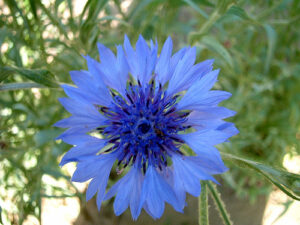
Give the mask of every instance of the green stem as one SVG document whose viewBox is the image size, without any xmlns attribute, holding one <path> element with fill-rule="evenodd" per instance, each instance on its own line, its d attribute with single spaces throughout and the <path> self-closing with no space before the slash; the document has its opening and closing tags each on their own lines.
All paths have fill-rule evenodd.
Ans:
<svg viewBox="0 0 300 225">
<path fill-rule="evenodd" d="M 199 214 L 198 221 L 199 225 L 207 225 L 209 224 L 208 215 L 208 205 L 207 190 L 207 186 L 206 181 L 201 181 L 201 195 L 199 197 Z"/>
<path fill-rule="evenodd" d="M 39 88 L 46 88 L 48 87 L 35 83 L 31 82 L 28 82 L 24 83 L 8 83 L 0 85 L 0 91 L 4 91 L 17 90 L 22 89 Z"/>
<path fill-rule="evenodd" d="M 230 219 L 229 213 L 228 213 L 222 200 L 220 194 L 214 185 L 209 182 L 207 182 L 207 185 L 212 197 L 213 197 L 215 203 L 222 218 L 225 225 L 231 225 L 233 224 L 231 220 Z"/>
</svg>

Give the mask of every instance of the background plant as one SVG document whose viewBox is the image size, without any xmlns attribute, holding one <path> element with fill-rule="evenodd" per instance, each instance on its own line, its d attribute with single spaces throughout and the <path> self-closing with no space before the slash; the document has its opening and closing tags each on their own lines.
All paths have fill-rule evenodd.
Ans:
<svg viewBox="0 0 300 225">
<path fill-rule="evenodd" d="M 244 0 L 240 1 L 172 0 L 143 0 L 139 1 L 103 0 L 87 0 L 80 11 L 75 6 L 81 1 L 63 0 L 42 1 L 38 0 L 4 0 L 0 5 L 0 159 L 0 202 L 5 220 L 15 224 L 21 224 L 29 214 L 41 219 L 41 201 L 42 197 L 59 198 L 71 196 L 82 198 L 81 193 L 71 184 L 67 173 L 58 166 L 59 158 L 70 146 L 52 140 L 62 131 L 52 127 L 53 123 L 67 115 L 56 99 L 64 95 L 58 84 L 70 82 L 68 72 L 72 70 L 79 70 L 86 67 L 82 54 L 97 57 L 96 43 L 100 42 L 110 47 L 122 41 L 125 32 L 134 42 L 140 33 L 148 40 L 157 38 L 160 48 L 168 35 L 172 36 L 176 49 L 189 44 L 197 47 L 199 61 L 211 58 L 215 58 L 215 68 L 221 68 L 221 74 L 218 88 L 231 92 L 233 96 L 225 106 L 238 112 L 232 120 L 240 131 L 239 135 L 220 147 L 231 171 L 222 176 L 223 180 L 236 191 L 239 196 L 250 196 L 253 202 L 258 194 L 268 194 L 272 187 L 262 174 L 293 197 L 299 197 L 299 176 L 264 167 L 264 164 L 282 169 L 283 158 L 286 154 L 295 155 L 299 154 L 300 125 L 300 64 L 299 38 L 300 34 L 300 2 L 295 0 L 267 1 L 258 1 Z M 64 185 L 49 184 L 49 179 L 61 181 Z M 240 169 L 238 165 L 249 167 L 256 170 Z M 244 157 L 254 161 L 243 160 Z"/>
</svg>

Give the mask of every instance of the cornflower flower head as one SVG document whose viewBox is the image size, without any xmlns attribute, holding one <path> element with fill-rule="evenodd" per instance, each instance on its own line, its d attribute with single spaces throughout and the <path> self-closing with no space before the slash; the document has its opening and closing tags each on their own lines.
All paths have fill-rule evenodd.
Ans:
<svg viewBox="0 0 300 225">
<path fill-rule="evenodd" d="M 134 220 L 136 220 L 143 209 L 155 219 L 162 216 L 166 202 L 173 206 L 176 211 L 184 212 L 186 193 L 199 197 L 201 189 L 200 180 L 209 180 L 217 182 L 212 175 L 224 173 L 227 169 L 223 163 L 219 152 L 214 146 L 223 142 L 238 132 L 234 125 L 223 120 L 234 115 L 233 111 L 217 105 L 222 101 L 230 97 L 230 93 L 218 90 L 211 90 L 217 79 L 219 70 L 212 70 L 213 59 L 196 64 L 196 47 L 184 47 L 172 56 L 172 41 L 170 37 L 166 40 L 159 56 L 157 43 L 150 42 L 150 47 L 141 35 L 137 41 L 135 49 L 131 46 L 129 39 L 125 35 L 124 46 L 118 45 L 116 55 L 102 44 L 98 44 L 101 63 L 86 55 L 88 71 L 70 71 L 71 78 L 76 86 L 61 85 L 68 97 L 59 99 L 61 104 L 73 115 L 56 123 L 57 127 L 69 128 L 57 138 L 69 144 L 74 145 L 64 156 L 61 161 L 60 166 L 70 162 L 77 162 L 77 167 L 72 177 L 72 181 L 79 182 L 90 181 L 86 194 L 86 200 L 90 199 L 97 193 L 96 201 L 99 211 L 102 202 L 115 196 L 114 209 L 116 215 L 121 215 L 129 206 Z M 121 177 L 109 190 L 105 190 L 113 166 L 116 167 L 116 173 Z"/>
</svg>

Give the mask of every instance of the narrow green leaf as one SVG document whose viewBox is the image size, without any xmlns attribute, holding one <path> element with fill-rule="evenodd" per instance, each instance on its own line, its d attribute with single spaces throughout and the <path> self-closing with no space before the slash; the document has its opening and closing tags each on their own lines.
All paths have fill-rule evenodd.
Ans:
<svg viewBox="0 0 300 225">
<path fill-rule="evenodd" d="M 38 69 L 34 70 L 15 67 L 11 67 L 5 66 L 7 67 L 0 67 L 0 74 L 3 73 L 1 74 L 9 73 L 9 74 L 13 73 L 17 73 L 37 83 L 42 84 L 49 87 L 58 87 L 58 85 L 56 81 L 54 80 L 54 76 L 50 71 L 42 69 Z"/>
<path fill-rule="evenodd" d="M 209 225 L 208 212 L 208 201 L 207 190 L 207 186 L 206 181 L 201 181 L 201 195 L 199 197 L 199 210 L 198 221 L 199 225 Z"/>
<path fill-rule="evenodd" d="M 209 17 L 207 13 L 203 10 L 195 3 L 191 0 L 182 0 L 186 3 L 201 15 L 206 19 Z"/>
<path fill-rule="evenodd" d="M 255 170 L 263 175 L 264 177 L 275 185 L 282 191 L 290 197 L 296 200 L 300 200 L 300 175 L 291 173 L 265 165 L 261 163 L 242 158 L 226 153 L 221 153 L 223 157 L 223 159 L 229 161 L 242 167 L 247 167 Z"/>
<path fill-rule="evenodd" d="M 215 186 L 216 185 L 209 183 L 211 182 L 207 182 L 207 185 L 211 194 L 212 197 L 216 205 L 222 219 L 225 225 L 232 225 L 232 220 L 231 222 L 230 216 L 226 209 L 224 202 L 222 200 L 221 196 L 219 192 Z"/>
<path fill-rule="evenodd" d="M 0 91 L 5 91 L 18 90 L 22 89 L 37 88 L 45 88 L 45 86 L 35 83 L 9 83 L 1 85 L 0 86 Z"/>
<path fill-rule="evenodd" d="M 72 0 L 67 0 L 70 13 L 70 18 L 73 19 L 73 5 Z"/>
<path fill-rule="evenodd" d="M 103 17 L 102 17 L 96 21 L 97 23 L 103 21 L 109 20 L 113 21 L 114 20 L 118 21 L 124 25 L 129 26 L 131 25 L 124 20 L 119 18 L 118 18 L 114 16 L 105 16 Z"/>
<path fill-rule="evenodd" d="M 250 16 L 247 13 L 244 9 L 238 6 L 235 5 L 231 7 L 230 8 L 227 12 L 228 15 L 234 15 L 239 17 L 245 20 L 251 20 Z"/>
<path fill-rule="evenodd" d="M 233 60 L 230 54 L 227 50 L 218 40 L 211 36 L 206 36 L 202 38 L 201 43 L 202 43 L 209 49 L 217 53 L 224 58 L 224 59 L 232 69 L 233 67 Z"/>
<path fill-rule="evenodd" d="M 276 32 L 270 25 L 266 24 L 265 23 L 264 28 L 265 29 L 267 36 L 268 40 L 268 44 L 267 55 L 264 67 L 264 73 L 267 74 L 269 72 L 270 64 L 274 54 L 274 50 L 275 48 L 277 35 Z"/>
<path fill-rule="evenodd" d="M 51 11 L 45 7 L 41 2 L 40 4 L 39 4 L 41 8 L 45 13 L 53 24 L 54 25 L 58 28 L 60 32 L 64 35 L 66 39 L 69 39 L 67 32 L 65 27 L 57 17 L 51 13 Z"/>
<path fill-rule="evenodd" d="M 48 142 L 52 140 L 54 140 L 54 139 L 60 132 L 59 130 L 53 129 L 49 129 L 45 130 L 41 130 L 35 134 L 34 139 L 36 143 L 36 146 L 40 147 Z"/>
<path fill-rule="evenodd" d="M 37 0 L 29 0 L 30 5 L 31 9 L 32 12 L 36 20 L 37 16 L 37 9 L 36 4 Z"/>
<path fill-rule="evenodd" d="M 0 67 L 0 82 L 4 81 L 7 77 L 14 73 L 13 71 L 4 69 Z"/>
</svg>

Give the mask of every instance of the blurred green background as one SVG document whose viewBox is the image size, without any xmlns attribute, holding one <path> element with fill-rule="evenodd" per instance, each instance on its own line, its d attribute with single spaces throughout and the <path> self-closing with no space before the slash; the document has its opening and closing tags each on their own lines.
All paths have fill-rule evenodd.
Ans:
<svg viewBox="0 0 300 225">
<path fill-rule="evenodd" d="M 214 68 L 221 68 L 218 84 L 214 87 L 232 92 L 232 98 L 224 103 L 225 106 L 236 111 L 237 115 L 232 120 L 240 131 L 239 135 L 231 139 L 231 143 L 227 143 L 219 147 L 221 151 L 244 157 L 279 168 L 283 167 L 283 157 L 299 155 L 300 121 L 300 1 L 294 0 L 261 1 L 249 0 L 234 1 L 228 0 L 219 1 L 199 0 L 143 0 L 139 1 L 123 0 L 0 0 L 0 203 L 2 219 L 5 224 L 21 224 L 30 216 L 36 217 L 36 221 L 41 220 L 42 206 L 42 199 L 61 199 L 69 197 L 80 198 L 81 208 L 85 207 L 84 195 L 70 180 L 70 173 L 66 168 L 61 169 L 58 165 L 60 158 L 71 147 L 54 139 L 62 130 L 51 127 L 54 123 L 68 115 L 56 99 L 65 95 L 57 84 L 70 82 L 68 71 L 87 68 L 82 54 L 98 57 L 96 43 L 100 42 L 115 50 L 115 45 L 122 43 L 124 34 L 128 34 L 133 44 L 141 33 L 147 40 L 157 38 L 160 49 L 166 37 L 171 36 L 174 42 L 175 50 L 187 45 L 197 46 L 198 56 L 197 61 L 215 58 Z M 273 187 L 262 176 L 249 170 L 240 169 L 233 163 L 227 162 L 230 171 L 218 178 L 229 189 L 233 190 L 234 195 L 256 204 L 259 196 L 269 194 Z M 113 211 L 110 205 L 107 210 Z"/>
</svg>

